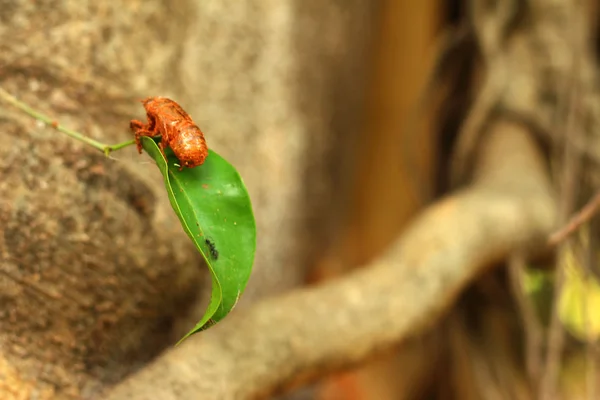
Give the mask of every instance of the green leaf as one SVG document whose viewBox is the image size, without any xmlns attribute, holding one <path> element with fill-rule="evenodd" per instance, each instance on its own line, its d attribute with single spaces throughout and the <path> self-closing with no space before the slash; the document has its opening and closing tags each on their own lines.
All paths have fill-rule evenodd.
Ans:
<svg viewBox="0 0 600 400">
<path fill-rule="evenodd" d="M 162 155 L 156 142 L 148 137 L 143 137 L 143 148 L 156 162 L 162 174 L 172 207 L 178 216 L 185 231 L 202 254 L 210 270 L 212 277 L 212 290 L 211 299 L 204 316 L 179 342 L 180 343 L 191 335 L 208 328 L 222 319 L 233 309 L 244 290 L 250 275 L 256 247 L 256 227 L 249 196 L 241 178 L 233 166 L 211 149 L 203 165 L 193 168 L 185 168 L 179 172 L 178 160 L 168 148 L 165 152 L 167 159 Z"/>
</svg>

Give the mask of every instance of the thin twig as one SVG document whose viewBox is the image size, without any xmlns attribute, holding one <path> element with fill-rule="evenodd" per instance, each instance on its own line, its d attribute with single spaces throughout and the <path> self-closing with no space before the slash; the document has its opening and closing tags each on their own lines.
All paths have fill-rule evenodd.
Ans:
<svg viewBox="0 0 600 400">
<path fill-rule="evenodd" d="M 600 381 L 598 378 L 598 373 L 600 370 L 600 347 L 597 340 L 595 341 L 590 341 L 588 344 L 588 363 L 589 367 L 588 380 L 588 399 L 597 399 L 600 392 Z"/>
<path fill-rule="evenodd" d="M 416 157 L 417 142 L 420 136 L 417 134 L 420 124 L 426 114 L 426 110 L 431 107 L 431 103 L 435 101 L 439 88 L 443 85 L 444 69 L 469 36 L 469 27 L 463 23 L 459 27 L 450 29 L 442 33 L 435 44 L 433 53 L 437 54 L 430 71 L 427 75 L 425 82 L 419 92 L 417 98 L 412 105 L 399 136 L 402 142 L 400 146 L 403 152 L 400 162 L 406 163 L 406 169 L 415 173 L 407 174 L 416 192 L 419 192 L 421 201 L 428 202 L 432 199 L 431 188 L 424 184 L 428 178 L 423 174 Z"/>
<path fill-rule="evenodd" d="M 588 400 L 593 400 L 597 399 L 596 383 L 598 370 L 598 362 L 596 341 L 591 331 L 591 320 L 589 296 L 590 292 L 590 282 L 593 278 L 594 265 L 596 264 L 596 250 L 598 241 L 592 228 L 593 224 L 588 224 L 586 229 L 587 243 L 584 243 L 584 260 L 583 264 L 584 280 L 584 290 L 582 298 L 582 311 L 584 315 L 584 321 L 586 334 L 588 339 L 586 342 L 586 356 L 587 372 L 586 376 L 587 396 Z"/>
<path fill-rule="evenodd" d="M 37 111 L 28 105 L 20 101 L 2 88 L 0 88 L 0 97 L 8 103 L 14 106 L 37 120 L 42 122 L 52 128 L 92 147 L 103 152 L 107 156 L 112 152 L 134 144 L 135 144 L 135 140 L 131 140 L 124 142 L 111 145 L 100 142 L 90 138 L 79 132 L 67 128 L 61 125 L 55 120 Z"/>
<path fill-rule="evenodd" d="M 568 219 L 568 215 L 573 211 L 578 189 L 578 178 L 581 167 L 581 159 L 576 152 L 571 139 L 573 137 L 577 138 L 580 133 L 580 127 L 578 119 L 578 114 L 581 91 L 577 80 L 581 67 L 582 54 L 578 32 L 573 30 L 571 40 L 575 49 L 572 59 L 571 72 L 565 82 L 566 88 L 564 97 L 567 101 L 567 113 L 564 128 L 563 168 L 560 185 L 561 195 L 559 215 L 559 223 L 564 224 Z M 559 300 L 564 286 L 565 274 L 563 262 L 568 243 L 562 243 L 557 252 L 558 260 L 555 271 L 554 292 L 551 318 L 548 336 L 548 349 L 545 362 L 545 366 L 541 380 L 539 392 L 541 400 L 550 400 L 556 398 L 557 384 L 564 344 L 564 331 L 559 314 Z M 575 22 L 581 18 L 575 18 Z"/>
<path fill-rule="evenodd" d="M 493 18 L 485 18 L 486 14 L 485 7 L 481 2 L 471 1 L 469 5 L 470 18 L 473 22 L 473 32 L 477 41 L 485 69 L 485 78 L 473 101 L 471 108 L 462 124 L 453 155 L 450 174 L 451 181 L 454 186 L 458 185 L 466 172 L 469 158 L 476 147 L 482 131 L 501 95 L 507 85 L 507 78 L 505 74 L 505 69 L 501 65 L 505 64 L 501 43 L 503 39 L 504 28 L 508 25 L 514 10 L 514 4 L 510 1 L 499 2 Z"/>
<path fill-rule="evenodd" d="M 524 291 L 523 277 L 526 269 L 525 260 L 522 253 L 514 252 L 509 259 L 509 274 L 512 290 L 516 300 L 520 316 L 522 320 L 525 335 L 526 347 L 526 366 L 531 386 L 535 388 L 539 383 L 541 368 L 541 360 L 543 340 L 542 334 L 543 330 L 539 320 L 536 314 L 534 306 L 531 300 Z"/>
<path fill-rule="evenodd" d="M 556 245 L 564 240 L 574 232 L 583 224 L 590 220 L 597 212 L 600 207 L 600 191 L 598 191 L 590 201 L 568 221 L 569 222 L 549 237 L 549 245 Z"/>
<path fill-rule="evenodd" d="M 560 321 L 558 301 L 563 289 L 565 277 L 564 265 L 563 261 L 568 244 L 567 242 L 562 242 L 558 249 L 553 292 L 554 294 L 551 319 L 548 336 L 548 351 L 546 357 L 544 370 L 541 381 L 540 390 L 540 398 L 543 400 L 551 400 L 555 398 L 555 394 L 558 374 L 562 356 L 562 351 L 564 343 L 564 330 Z M 564 221 L 572 206 L 575 195 L 575 179 L 579 167 L 572 148 L 567 140 L 565 144 L 565 157 L 563 177 L 562 181 L 561 210 L 559 214 L 559 219 Z"/>
</svg>

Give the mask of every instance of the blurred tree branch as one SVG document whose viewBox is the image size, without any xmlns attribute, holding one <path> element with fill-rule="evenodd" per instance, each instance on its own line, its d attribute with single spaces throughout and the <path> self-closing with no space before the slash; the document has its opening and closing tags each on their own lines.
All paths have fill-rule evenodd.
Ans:
<svg viewBox="0 0 600 400">
<path fill-rule="evenodd" d="M 483 140 L 470 186 L 439 201 L 426 210 L 386 254 L 366 268 L 336 281 L 265 300 L 242 313 L 234 314 L 222 323 L 180 346 L 167 352 L 145 368 L 117 385 L 107 396 L 108 400 L 131 400 L 155 398 L 166 400 L 187 398 L 226 399 L 260 398 L 368 358 L 381 350 L 421 333 L 439 319 L 469 282 L 493 263 L 516 250 L 544 244 L 554 222 L 555 206 L 543 159 L 524 126 L 505 120 L 499 120 L 491 125 Z"/>
</svg>

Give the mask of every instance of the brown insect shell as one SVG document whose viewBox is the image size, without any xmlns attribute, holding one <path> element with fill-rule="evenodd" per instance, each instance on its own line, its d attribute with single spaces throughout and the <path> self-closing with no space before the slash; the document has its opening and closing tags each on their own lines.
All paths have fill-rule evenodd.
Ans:
<svg viewBox="0 0 600 400">
<path fill-rule="evenodd" d="M 164 97 L 152 97 L 143 101 L 144 108 L 146 109 L 149 121 L 149 128 L 154 130 L 162 136 L 161 141 L 164 141 L 165 145 L 171 148 L 173 152 L 183 166 L 191 168 L 203 164 L 208 154 L 208 150 L 206 144 L 203 133 L 194 123 L 190 116 L 174 101 Z"/>
<path fill-rule="evenodd" d="M 178 135 L 170 135 L 167 140 L 169 146 L 182 165 L 183 166 L 191 168 L 203 164 L 207 155 L 207 147 L 201 130 L 196 125 L 188 125 L 178 130 Z"/>
</svg>

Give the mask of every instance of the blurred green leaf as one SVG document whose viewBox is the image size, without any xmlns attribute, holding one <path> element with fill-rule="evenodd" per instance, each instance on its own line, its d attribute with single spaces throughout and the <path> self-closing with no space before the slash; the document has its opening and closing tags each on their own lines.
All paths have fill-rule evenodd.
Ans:
<svg viewBox="0 0 600 400">
<path fill-rule="evenodd" d="M 233 166 L 212 150 L 201 167 L 179 169 L 178 160 L 168 148 L 166 152 L 167 160 L 163 156 L 156 142 L 148 137 L 143 137 L 143 148 L 156 162 L 162 174 L 172 207 L 178 216 L 185 231 L 204 257 L 212 275 L 212 291 L 210 303 L 202 319 L 181 339 L 179 343 L 191 335 L 208 328 L 221 320 L 233 309 L 244 290 L 250 275 L 254 259 L 256 244 L 256 227 L 249 195 L 241 178 Z"/>
</svg>

